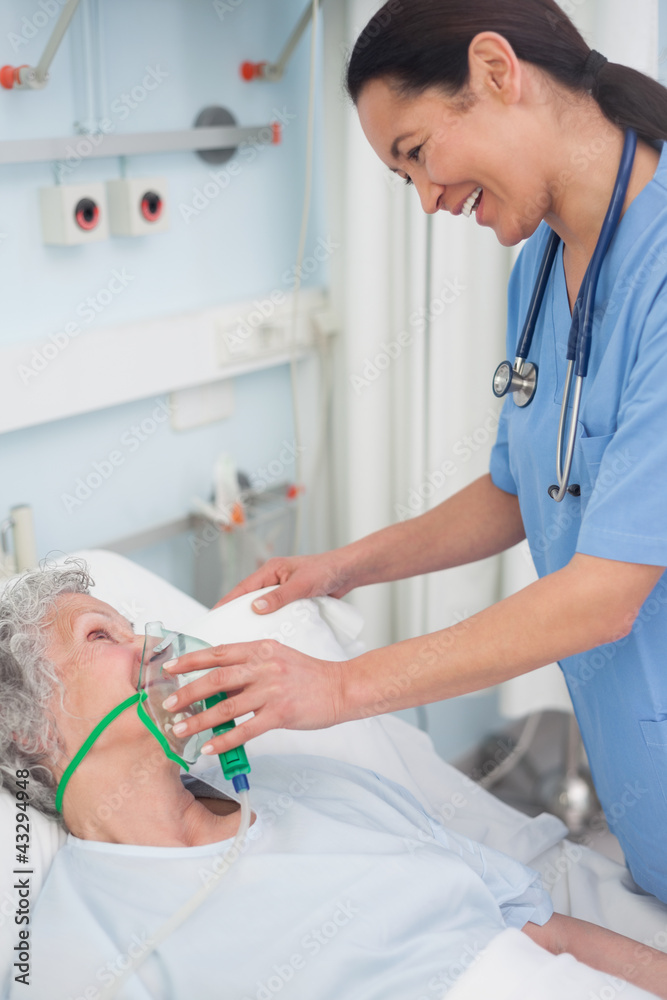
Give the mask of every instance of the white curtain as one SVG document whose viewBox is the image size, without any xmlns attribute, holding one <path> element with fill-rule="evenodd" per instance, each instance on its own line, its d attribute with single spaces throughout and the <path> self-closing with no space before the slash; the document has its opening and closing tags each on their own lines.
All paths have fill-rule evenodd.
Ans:
<svg viewBox="0 0 667 1000">
<path fill-rule="evenodd" d="M 422 512 L 485 472 L 498 409 L 490 390 L 491 371 L 504 355 L 506 285 L 511 263 L 508 253 L 498 246 L 492 234 L 480 230 L 473 220 L 451 220 L 442 215 L 430 224 L 422 212 L 416 193 L 390 174 L 373 153 L 361 131 L 356 114 L 350 109 L 344 114 L 346 177 L 343 211 L 346 254 L 340 292 L 345 345 L 339 380 L 346 420 L 347 523 L 342 526 L 345 538 L 356 538 L 405 516 L 407 511 Z M 370 587 L 355 593 L 354 600 L 367 618 L 367 640 L 375 646 L 444 627 L 494 601 L 499 593 L 499 570 L 496 561 L 489 562 L 390 587 Z M 349 45 L 380 4 L 376 0 L 349 0 L 346 28 Z M 424 314 L 432 319 L 425 329 Z"/>
<path fill-rule="evenodd" d="M 338 477 L 339 541 L 356 538 L 399 519 L 409 510 L 423 512 L 487 471 L 498 409 L 491 391 L 492 372 L 505 355 L 506 286 L 514 255 L 498 245 L 493 234 L 468 220 L 440 215 L 429 222 L 423 214 L 415 192 L 390 175 L 367 144 L 354 111 L 340 97 L 341 58 L 381 2 L 377 0 L 349 0 L 325 10 L 327 159 L 330 167 L 330 212 L 346 250 L 332 272 L 332 293 L 345 330 L 337 376 Z M 366 640 L 375 646 L 445 627 L 529 583 L 535 570 L 522 547 L 505 557 L 390 586 L 363 588 L 353 598 L 367 620 Z M 589 42 L 609 57 L 657 73 L 657 0 L 638 0 L 629 8 L 625 0 L 573 0 L 562 5 L 583 28 Z M 527 683 L 548 703 L 564 705 L 559 673 L 555 685 L 532 677 Z M 518 688 L 503 697 L 508 712 L 518 714 L 534 705 Z M 419 308 L 432 316 L 426 328 L 414 320 Z"/>
</svg>

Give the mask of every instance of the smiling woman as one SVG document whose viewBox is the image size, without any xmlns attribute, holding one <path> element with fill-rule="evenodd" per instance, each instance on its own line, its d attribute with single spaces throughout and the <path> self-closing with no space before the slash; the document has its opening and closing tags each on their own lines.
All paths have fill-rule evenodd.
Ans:
<svg viewBox="0 0 667 1000">
<path fill-rule="evenodd" d="M 531 236 L 544 218 L 563 238 L 575 232 L 580 209 L 572 193 L 581 187 L 574 162 L 581 159 L 581 125 L 587 125 L 591 142 L 615 157 L 620 128 L 631 127 L 648 143 L 667 136 L 667 117 L 662 86 L 629 68 L 613 64 L 589 49 L 568 18 L 550 0 L 520 0 L 516 3 L 416 1 L 408 15 L 376 16 L 361 34 L 348 67 L 348 89 L 358 109 L 363 130 L 379 157 L 408 183 L 416 185 L 425 213 L 447 210 L 453 215 L 475 215 L 479 224 L 493 229 L 502 245 L 512 246 Z M 646 183 L 657 167 L 657 154 L 642 146 L 638 157 Z M 589 179 L 593 169 L 588 160 L 583 167 Z"/>
<path fill-rule="evenodd" d="M 646 76 L 622 64 L 612 64 L 598 54 L 591 58 L 591 50 L 570 19 L 554 0 L 411 0 L 410 4 L 388 14 L 386 4 L 369 22 L 358 38 L 348 67 L 347 86 L 353 101 L 357 104 L 362 91 L 370 80 L 386 78 L 402 97 L 414 97 L 435 86 L 457 100 L 462 111 L 476 100 L 470 86 L 469 47 L 480 32 L 498 34 L 510 44 L 518 59 L 546 71 L 551 79 L 574 93 L 592 93 L 604 114 L 619 128 L 634 127 L 640 137 L 649 141 L 665 134 L 667 123 L 663 88 Z"/>
<path fill-rule="evenodd" d="M 347 83 L 367 139 L 386 167 L 415 186 L 425 212 L 473 215 L 507 247 L 528 239 L 510 278 L 506 356 L 518 359 L 497 392 L 521 388 L 524 361 L 536 376 L 525 395 L 506 397 L 488 473 L 429 511 L 320 555 L 270 560 L 224 598 L 274 586 L 256 609 L 262 615 L 304 596 L 344 596 L 356 587 L 399 580 L 480 562 L 528 539 L 540 580 L 455 625 L 366 653 L 324 672 L 313 659 L 280 649 L 259 671 L 233 646 L 215 652 L 219 673 L 206 679 L 197 697 L 234 689 L 234 698 L 215 707 L 217 724 L 253 712 L 235 731 L 211 739 L 212 750 L 223 753 L 271 728 L 312 728 L 430 703 L 486 688 L 558 660 L 567 681 L 599 797 L 639 886 L 667 903 L 667 678 L 664 671 L 667 613 L 637 619 L 667 567 L 667 439 L 663 431 L 667 395 L 667 289 L 662 261 L 667 260 L 667 90 L 653 80 L 592 50 L 554 0 L 411 0 L 383 5 L 361 34 L 350 58 Z M 209 651 L 180 659 L 173 670 L 182 673 L 214 665 Z M 628 786 L 648 789 L 631 811 L 618 809 Z M 605 666 L 592 677 L 585 673 L 590 650 Z M 452 368 L 440 372 L 443 394 L 452 378 Z M 179 694 L 181 710 L 189 697 L 187 685 Z M 523 329 L 535 334 L 524 348 Z M 188 721 L 192 736 L 200 723 Z"/>
</svg>

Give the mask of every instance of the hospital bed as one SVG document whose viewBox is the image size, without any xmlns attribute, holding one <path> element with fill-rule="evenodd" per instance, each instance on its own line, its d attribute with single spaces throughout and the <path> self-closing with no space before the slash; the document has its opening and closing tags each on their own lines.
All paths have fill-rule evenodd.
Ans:
<svg viewBox="0 0 667 1000">
<path fill-rule="evenodd" d="M 305 753 L 331 757 L 374 770 L 406 786 L 432 814 L 450 829 L 502 851 L 541 872 L 557 911 L 597 923 L 667 952 L 667 906 L 637 890 L 623 867 L 587 847 L 568 842 L 566 828 L 557 818 L 544 813 L 534 819 L 521 814 L 478 786 L 437 755 L 428 736 L 394 716 L 383 716 L 313 732 L 276 731 L 262 735 L 246 746 L 250 758 L 259 754 Z M 568 956 L 551 957 L 518 932 L 509 929 L 494 940 L 470 970 L 462 969 L 457 985 L 447 993 L 448 1000 L 465 1000 L 487 996 L 499 1000 L 510 1000 L 616 996 L 619 983 L 576 962 Z M 228 606 L 225 636 L 228 641 L 248 641 L 271 636 L 321 658 L 340 659 L 359 653 L 362 622 L 357 612 L 348 604 L 327 598 L 308 603 L 315 612 L 295 618 L 290 606 L 263 618 L 251 612 L 249 595 Z M 170 629 L 188 631 L 188 626 L 207 611 L 201 604 L 126 558 L 106 551 L 85 551 L 76 554 L 86 560 L 95 581 L 94 595 L 115 607 L 142 632 L 146 621 L 162 620 Z M 15 801 L 9 791 L 0 789 L 0 984 L 12 962 L 11 952 L 17 897 L 13 888 Z M 42 816 L 31 814 L 30 850 L 32 903 L 33 907 L 53 857 L 66 838 L 57 825 Z M 621 986 L 624 998 L 649 995 Z"/>
</svg>

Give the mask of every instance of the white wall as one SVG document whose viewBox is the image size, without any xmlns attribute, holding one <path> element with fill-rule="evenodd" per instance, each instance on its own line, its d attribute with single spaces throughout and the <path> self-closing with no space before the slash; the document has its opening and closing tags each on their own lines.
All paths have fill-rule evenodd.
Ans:
<svg viewBox="0 0 667 1000">
<path fill-rule="evenodd" d="M 81 335 L 100 327 L 291 290 L 287 275 L 296 259 L 304 176 L 309 43 L 305 36 L 283 81 L 276 85 L 242 82 L 238 70 L 242 59 L 275 59 L 302 11 L 303 0 L 251 0 L 230 4 L 199 0 L 101 0 L 104 109 L 117 132 L 190 128 L 198 112 L 208 104 L 225 104 L 243 125 L 265 124 L 280 115 L 287 121 L 282 146 L 266 146 L 203 211 L 185 221 L 178 206 L 192 204 L 195 191 L 209 181 L 210 167 L 190 153 L 127 158 L 128 176 L 166 176 L 171 197 L 172 225 L 168 234 L 138 239 L 112 239 L 83 248 L 46 247 L 42 244 L 38 213 L 38 187 L 52 183 L 51 163 L 0 167 L 0 267 L 2 274 L 0 344 L 42 342 L 78 316 L 79 305 L 105 288 L 114 270 L 126 272 L 133 280 Z M 81 506 L 68 512 L 61 497 L 108 455 L 130 428 L 151 417 L 159 398 L 0 436 L 0 521 L 13 504 L 30 503 L 34 506 L 39 554 L 98 544 L 185 515 L 193 494 L 208 495 L 214 458 L 221 452 L 229 452 L 248 474 L 268 465 L 294 437 L 288 370 L 284 368 L 236 379 L 236 412 L 232 418 L 191 432 L 176 433 L 164 422 L 126 457 L 125 463 Z M 0 134 L 4 140 L 73 134 L 75 121 L 87 110 L 81 85 L 80 9 L 53 63 L 50 83 L 42 92 L 0 92 Z M 43 12 L 59 4 L 6 0 L 0 7 L 0 62 L 37 63 L 55 19 L 42 26 Z M 80 162 L 65 182 L 104 180 L 119 176 L 119 161 L 110 158 Z M 318 154 L 313 212 L 305 253 L 327 234 Z M 146 554 L 152 566 L 186 587 L 183 562 L 167 552 Z M 123 95 L 139 86 L 149 69 L 162 79 L 153 91 L 137 90 L 133 110 L 123 103 Z M 326 262 L 306 282 L 313 285 L 328 284 Z M 104 380 L 104 363 L 87 378 Z M 3 379 L 17 378 L 16 372 L 0 372 L 0 394 Z"/>
</svg>

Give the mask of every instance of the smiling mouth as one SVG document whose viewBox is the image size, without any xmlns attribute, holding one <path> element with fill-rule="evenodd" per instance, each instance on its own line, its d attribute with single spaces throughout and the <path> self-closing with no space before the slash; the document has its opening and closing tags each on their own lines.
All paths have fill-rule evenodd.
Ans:
<svg viewBox="0 0 667 1000">
<path fill-rule="evenodd" d="M 464 216 L 469 218 L 472 214 L 479 206 L 483 193 L 483 187 L 478 187 L 470 196 L 464 204 L 462 209 L 462 213 Z"/>
</svg>

